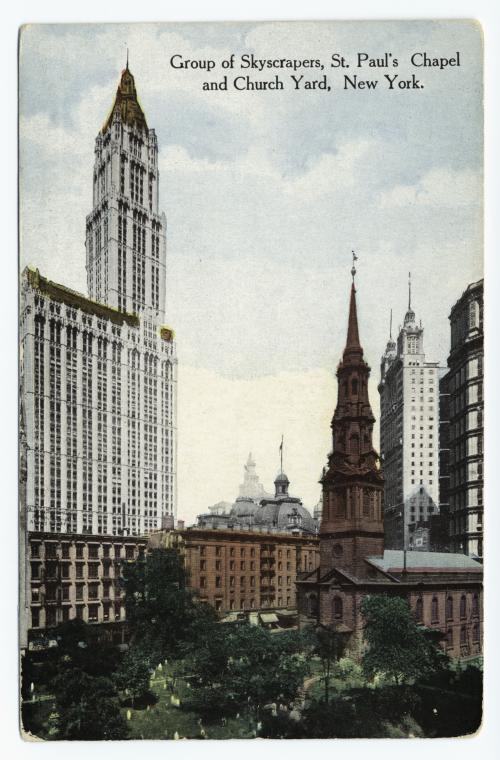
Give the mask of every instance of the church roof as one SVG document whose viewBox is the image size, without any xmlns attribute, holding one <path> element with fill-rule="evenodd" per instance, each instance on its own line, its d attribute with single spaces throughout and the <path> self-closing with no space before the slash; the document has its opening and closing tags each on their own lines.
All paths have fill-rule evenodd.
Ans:
<svg viewBox="0 0 500 760">
<path fill-rule="evenodd" d="M 482 572 L 482 564 L 467 555 L 458 553 L 406 551 L 406 571 L 426 571 L 437 572 L 441 570 L 460 570 Z M 383 557 L 368 557 L 367 559 L 376 566 L 385 571 L 395 572 L 404 570 L 405 559 L 403 550 L 385 550 Z"/>
<path fill-rule="evenodd" d="M 135 125 L 142 129 L 147 130 L 148 128 L 144 113 L 138 101 L 134 78 L 129 69 L 127 63 L 127 67 L 122 72 L 121 79 L 118 87 L 113 105 L 109 115 L 101 131 L 105 133 L 112 123 L 115 113 L 118 112 L 123 123 L 131 126 Z"/>
</svg>

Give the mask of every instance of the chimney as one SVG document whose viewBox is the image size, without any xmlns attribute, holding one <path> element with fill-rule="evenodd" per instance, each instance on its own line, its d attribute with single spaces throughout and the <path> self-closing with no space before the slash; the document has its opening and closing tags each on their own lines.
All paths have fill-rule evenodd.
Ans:
<svg viewBox="0 0 500 760">
<path fill-rule="evenodd" d="M 163 530 L 173 530 L 174 528 L 174 519 L 172 515 L 166 514 L 162 516 L 161 526 Z"/>
</svg>

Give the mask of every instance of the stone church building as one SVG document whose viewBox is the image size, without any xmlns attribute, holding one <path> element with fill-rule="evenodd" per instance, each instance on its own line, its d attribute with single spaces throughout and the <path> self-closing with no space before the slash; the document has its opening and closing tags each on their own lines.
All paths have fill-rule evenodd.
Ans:
<svg viewBox="0 0 500 760">
<path fill-rule="evenodd" d="M 361 650 L 364 624 L 360 609 L 363 597 L 372 594 L 387 594 L 406 597 L 418 623 L 443 632 L 443 647 L 453 657 L 475 657 L 482 652 L 482 565 L 464 554 L 385 550 L 383 511 L 384 477 L 372 440 L 374 418 L 368 395 L 370 368 L 364 358 L 359 336 L 353 267 L 346 346 L 337 369 L 338 399 L 332 422 L 332 449 L 321 480 L 323 495 L 319 568 L 309 573 L 303 573 L 297 581 L 297 592 L 300 624 L 322 624 L 345 634 L 349 651 L 354 654 Z"/>
</svg>

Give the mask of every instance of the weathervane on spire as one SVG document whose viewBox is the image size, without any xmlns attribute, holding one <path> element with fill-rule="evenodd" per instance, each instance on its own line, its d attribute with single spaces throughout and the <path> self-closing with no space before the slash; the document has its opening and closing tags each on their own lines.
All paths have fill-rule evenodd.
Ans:
<svg viewBox="0 0 500 760">
<path fill-rule="evenodd" d="M 356 251 L 352 250 L 352 257 L 353 259 L 351 273 L 353 279 L 353 283 L 354 285 L 354 280 L 356 273 L 356 268 L 355 263 L 358 259 L 358 257 L 355 252 Z"/>
<path fill-rule="evenodd" d="M 392 307 L 390 310 L 390 334 L 389 338 L 392 342 Z"/>
<path fill-rule="evenodd" d="M 408 275 L 408 283 L 409 295 L 408 306 L 408 310 L 411 310 L 411 272 L 409 272 Z"/>
<path fill-rule="evenodd" d="M 130 69 L 129 68 L 129 49 L 127 45 L 126 52 L 126 70 Z"/>
<path fill-rule="evenodd" d="M 283 474 L 283 442 L 284 436 L 282 435 L 281 443 L 279 448 L 280 452 L 280 473 Z"/>
</svg>

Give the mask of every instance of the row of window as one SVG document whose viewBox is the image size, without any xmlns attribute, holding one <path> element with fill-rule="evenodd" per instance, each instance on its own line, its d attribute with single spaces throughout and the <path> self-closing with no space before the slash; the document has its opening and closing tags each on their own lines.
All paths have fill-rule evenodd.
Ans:
<svg viewBox="0 0 500 760">
<path fill-rule="evenodd" d="M 438 597 L 434 596 L 431 602 L 431 622 L 436 623 L 440 622 L 440 607 Z M 445 606 L 445 614 L 446 620 L 454 620 L 454 601 L 452 596 L 447 596 Z M 468 608 L 466 595 L 462 594 L 460 598 L 459 607 L 459 615 L 460 619 L 466 619 Z M 415 617 L 418 622 L 423 622 L 423 600 L 421 597 L 417 599 L 415 607 Z M 479 596 L 476 592 L 472 597 L 471 617 L 479 617 Z"/>
<path fill-rule="evenodd" d="M 117 544 L 103 544 L 101 553 L 99 544 L 85 544 L 77 543 L 74 547 L 74 558 L 83 560 L 85 557 L 85 546 L 87 549 L 86 556 L 90 559 L 97 559 L 101 556 L 106 559 L 111 557 L 118 558 L 122 557 L 122 546 Z M 43 544 L 45 551 L 45 559 L 56 559 L 60 556 L 64 559 L 71 559 L 71 543 L 63 543 L 59 546 L 56 542 L 48 541 Z M 31 558 L 40 558 L 42 555 L 41 550 L 43 545 L 38 542 L 31 542 Z M 137 550 L 135 546 L 125 545 L 125 559 L 133 559 Z"/>
</svg>

